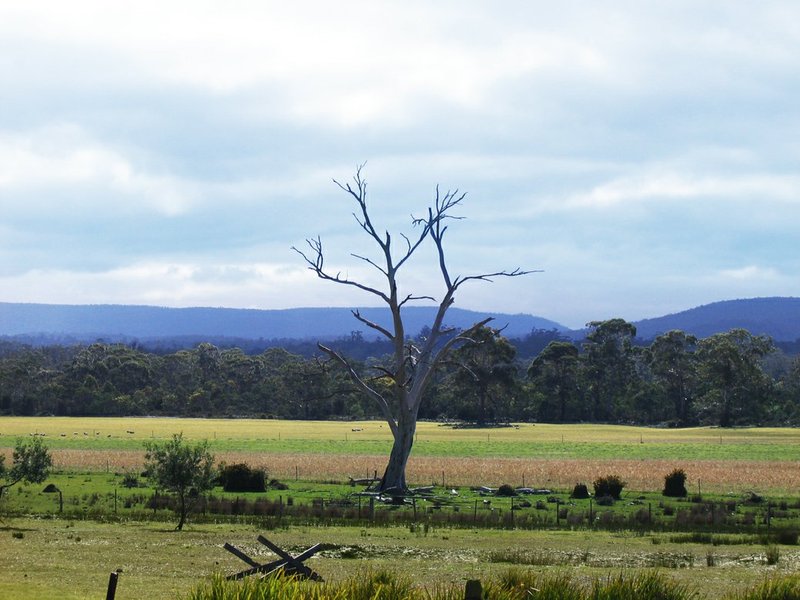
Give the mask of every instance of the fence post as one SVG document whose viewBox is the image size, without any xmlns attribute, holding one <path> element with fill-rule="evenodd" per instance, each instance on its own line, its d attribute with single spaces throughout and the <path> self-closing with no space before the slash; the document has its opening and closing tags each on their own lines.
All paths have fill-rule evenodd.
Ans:
<svg viewBox="0 0 800 600">
<path fill-rule="evenodd" d="M 482 600 L 483 597 L 482 592 L 482 586 L 480 580 L 469 580 L 466 582 L 464 600 Z"/>
<path fill-rule="evenodd" d="M 370 521 L 374 520 L 375 511 L 374 500 L 375 500 L 374 496 L 370 496 L 369 509 Z"/>
<path fill-rule="evenodd" d="M 108 584 L 106 600 L 114 600 L 115 596 L 118 578 L 118 572 L 111 572 L 110 575 Z"/>
</svg>

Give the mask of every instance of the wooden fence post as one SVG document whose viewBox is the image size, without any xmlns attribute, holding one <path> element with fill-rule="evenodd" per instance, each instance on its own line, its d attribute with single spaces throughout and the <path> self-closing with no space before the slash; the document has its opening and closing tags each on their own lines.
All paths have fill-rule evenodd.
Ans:
<svg viewBox="0 0 800 600">
<path fill-rule="evenodd" d="M 482 600 L 483 597 L 482 592 L 482 586 L 480 580 L 467 580 L 465 590 L 464 600 Z"/>
<path fill-rule="evenodd" d="M 108 584 L 106 600 L 114 600 L 115 596 L 118 578 L 118 572 L 111 572 L 110 575 Z"/>
</svg>

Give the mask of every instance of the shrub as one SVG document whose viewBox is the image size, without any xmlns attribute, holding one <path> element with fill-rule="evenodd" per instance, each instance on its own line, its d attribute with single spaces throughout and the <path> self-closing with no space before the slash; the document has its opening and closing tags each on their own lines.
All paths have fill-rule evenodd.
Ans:
<svg viewBox="0 0 800 600">
<path fill-rule="evenodd" d="M 771 545 L 766 548 L 765 553 L 766 563 L 769 565 L 775 565 L 779 562 L 780 556 L 780 552 L 778 546 L 774 545 Z"/>
<path fill-rule="evenodd" d="M 136 474 L 132 472 L 125 472 L 122 481 L 122 485 L 127 488 L 135 488 L 139 486 L 138 478 Z"/>
<path fill-rule="evenodd" d="M 584 499 L 589 498 L 590 494 L 586 485 L 582 483 L 577 483 L 574 487 L 570 496 L 571 498 L 578 499 Z"/>
<path fill-rule="evenodd" d="M 262 469 L 254 469 L 243 463 L 226 465 L 220 469 L 219 480 L 223 488 L 226 492 L 262 492 L 266 491 L 266 472 Z"/>
<path fill-rule="evenodd" d="M 665 476 L 665 483 L 662 495 L 669 497 L 686 497 L 688 494 L 685 484 L 687 476 L 683 469 L 675 469 L 672 472 Z"/>
<path fill-rule="evenodd" d="M 627 484 L 618 475 L 611 475 L 597 478 L 593 483 L 595 497 L 599 498 L 607 496 L 619 501 L 623 489 Z"/>
<path fill-rule="evenodd" d="M 789 575 L 764 580 L 763 582 L 744 592 L 730 596 L 731 600 L 797 600 L 800 596 L 800 579 L 795 575 Z"/>
<path fill-rule="evenodd" d="M 502 484 L 498 489 L 496 493 L 497 496 L 509 497 L 516 496 L 517 494 L 513 487 L 508 484 Z"/>
<path fill-rule="evenodd" d="M 777 543 L 785 545 L 797 545 L 799 535 L 797 530 L 793 529 L 788 529 L 786 530 L 782 530 L 776 533 L 776 539 Z"/>
</svg>

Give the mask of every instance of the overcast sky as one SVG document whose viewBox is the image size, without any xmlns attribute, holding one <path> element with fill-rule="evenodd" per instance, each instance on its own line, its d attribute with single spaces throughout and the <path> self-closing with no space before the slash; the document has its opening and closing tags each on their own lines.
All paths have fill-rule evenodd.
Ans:
<svg viewBox="0 0 800 600">
<path fill-rule="evenodd" d="M 376 223 L 393 231 L 409 231 L 411 214 L 421 215 L 438 186 L 468 192 L 446 239 L 453 275 L 522 267 L 543 273 L 463 288 L 457 307 L 536 314 L 571 326 L 618 316 L 634 321 L 724 299 L 764 296 L 800 296 L 800 8 L 796 1 L 548 2 L 323 2 L 11 1 L 0 6 L 0 302 L 104 303 L 271 308 L 374 305 L 372 298 L 316 279 L 290 248 L 320 234 L 332 269 L 373 281 L 349 252 L 368 253 L 350 212 L 355 208 L 331 180 L 348 180 L 363 161 Z M 431 254 L 423 252 L 403 276 L 404 290 L 437 296 L 440 288 Z"/>
</svg>

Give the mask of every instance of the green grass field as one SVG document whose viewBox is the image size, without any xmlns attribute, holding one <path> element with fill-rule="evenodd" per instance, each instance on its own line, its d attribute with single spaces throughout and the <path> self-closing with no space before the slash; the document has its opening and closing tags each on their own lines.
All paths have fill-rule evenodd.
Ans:
<svg viewBox="0 0 800 600">
<path fill-rule="evenodd" d="M 714 428 L 664 429 L 601 425 L 572 425 L 523 424 L 511 427 L 457 429 L 436 423 L 420 422 L 413 455 L 437 457 L 545 458 L 570 459 L 593 458 L 716 460 L 800 461 L 800 430 L 787 428 L 759 428 L 725 429 Z M 106 450 L 140 450 L 145 441 L 164 439 L 181 432 L 187 440 L 207 439 L 215 452 L 234 451 L 258 453 L 287 453 L 381 455 L 389 453 L 391 438 L 387 427 L 378 421 L 352 422 L 326 421 L 322 422 L 236 419 L 0 417 L 0 447 L 11 448 L 15 438 L 44 433 L 51 448 L 101 451 Z"/>
<path fill-rule="evenodd" d="M 780 546 L 778 564 L 766 565 L 764 507 L 737 506 L 737 514 L 754 510 L 754 525 L 741 533 L 730 531 L 700 538 L 647 528 L 607 530 L 586 527 L 518 529 L 440 525 L 421 504 L 418 523 L 346 526 L 330 522 L 323 526 L 255 517 L 207 517 L 191 519 L 186 532 L 173 532 L 174 520 L 169 510 L 150 511 L 144 506 L 153 489 L 122 487 L 122 473 L 140 466 L 145 442 L 164 440 L 181 431 L 188 440 L 207 439 L 219 458 L 263 464 L 289 484 L 289 490 L 266 493 L 269 500 L 310 505 L 316 499 L 345 500 L 352 492 L 344 474 L 365 475 L 380 468 L 389 448 L 389 433 L 380 422 L 314 422 L 145 418 L 0 418 L 0 451 L 9 456 L 16 439 L 41 433 L 59 463 L 50 479 L 64 494 L 64 512 L 59 519 L 57 494 L 44 494 L 43 485 L 13 487 L 2 501 L 6 512 L 0 527 L 0 550 L 5 562 L 0 574 L 0 598 L 102 598 L 110 570 L 122 569 L 117 598 L 176 598 L 212 572 L 230 573 L 245 566 L 221 547 L 226 541 L 267 560 L 255 537 L 261 533 L 295 552 L 320 541 L 330 546 L 312 565 L 328 579 L 342 579 L 368 566 L 409 572 L 422 585 L 489 577 L 516 562 L 536 570 L 587 579 L 612 572 L 636 573 L 657 567 L 670 578 L 698 589 L 703 599 L 751 586 L 766 576 L 797 571 L 800 566 L 798 545 Z M 770 500 L 789 505 L 785 517 L 775 516 L 773 527 L 791 528 L 797 519 L 800 446 L 798 429 L 695 429 L 673 430 L 591 425 L 532 425 L 479 429 L 458 429 L 433 423 L 421 423 L 410 468 L 421 484 L 448 477 L 437 493 L 446 493 L 458 475 L 462 483 L 557 485 L 553 493 L 566 503 L 572 483 L 616 471 L 632 482 L 615 510 L 623 518 L 650 509 L 659 519 L 665 514 L 659 491 L 665 473 L 677 465 L 687 469 L 691 489 L 712 490 L 720 505 L 751 490 L 770 493 Z M 462 513 L 476 506 L 490 514 L 479 496 L 465 487 L 458 487 Z M 517 513 L 521 517 L 554 519 L 558 505 L 547 504 Z M 490 507 L 510 516 L 510 499 L 495 499 Z M 577 514 L 586 510 L 588 501 L 576 501 L 568 510 Z M 692 507 L 686 501 L 675 509 Z"/>
<path fill-rule="evenodd" d="M 665 534 L 552 531 L 527 532 L 456 529 L 387 528 L 299 527 L 266 531 L 256 526 L 218 525 L 190 525 L 187 531 L 177 533 L 162 524 L 142 522 L 109 523 L 18 518 L 0 529 L 0 547 L 4 564 L 0 576 L 0 598 L 34 598 L 62 600 L 103 596 L 110 571 L 121 569 L 117 599 L 167 599 L 188 591 L 203 577 L 215 572 L 229 574 L 245 568 L 245 564 L 221 548 L 226 541 L 262 561 L 274 558 L 255 539 L 261 533 L 285 549 L 298 552 L 320 541 L 329 546 L 309 564 L 328 580 L 340 580 L 368 567 L 409 573 L 422 586 L 484 578 L 510 567 L 510 560 L 531 563 L 522 567 L 548 573 L 567 573 L 579 579 L 620 572 L 631 573 L 657 568 L 671 579 L 692 585 L 702 593 L 701 598 L 716 598 L 728 592 L 748 587 L 766 576 L 794 572 L 800 567 L 800 556 L 795 547 L 781 547 L 778 565 L 765 565 L 765 547 L 756 544 L 712 545 L 674 542 Z M 714 566 L 707 566 L 709 553 L 714 556 Z"/>
</svg>

